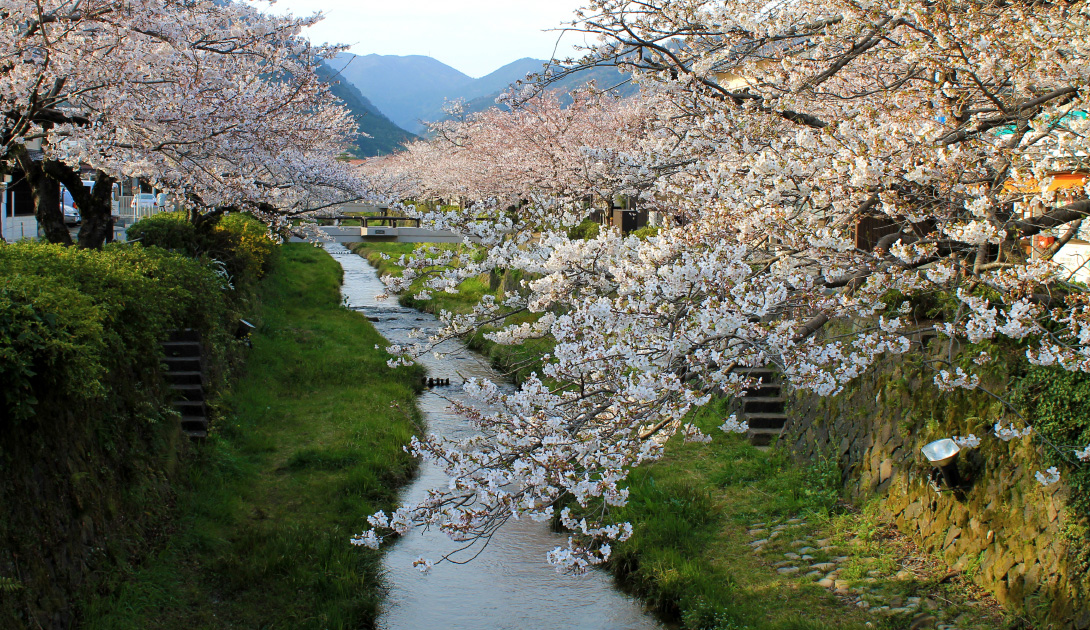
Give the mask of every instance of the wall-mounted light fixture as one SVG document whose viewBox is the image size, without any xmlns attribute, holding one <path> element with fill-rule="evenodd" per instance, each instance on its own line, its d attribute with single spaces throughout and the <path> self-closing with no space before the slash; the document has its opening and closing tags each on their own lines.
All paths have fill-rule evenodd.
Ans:
<svg viewBox="0 0 1090 630">
<path fill-rule="evenodd" d="M 235 338 L 241 340 L 249 338 L 250 336 L 256 329 L 255 325 L 243 319 L 240 319 L 235 332 Z"/>
<path fill-rule="evenodd" d="M 961 448 L 952 439 L 942 439 L 927 444 L 921 449 L 924 455 L 935 468 L 939 471 L 946 486 L 952 489 L 961 486 L 961 477 L 958 470 L 957 458 Z"/>
</svg>

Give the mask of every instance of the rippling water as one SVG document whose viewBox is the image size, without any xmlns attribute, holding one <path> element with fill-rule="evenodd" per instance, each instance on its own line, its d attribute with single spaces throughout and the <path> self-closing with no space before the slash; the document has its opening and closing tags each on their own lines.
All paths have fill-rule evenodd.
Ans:
<svg viewBox="0 0 1090 630">
<path fill-rule="evenodd" d="M 608 575 L 597 570 L 580 577 L 560 575 L 545 561 L 546 552 L 567 542 L 565 536 L 551 531 L 546 525 L 525 519 L 507 524 L 476 559 L 464 565 L 440 564 L 425 576 L 411 566 L 412 561 L 421 556 L 434 561 L 456 548 L 442 533 L 412 533 L 394 544 L 384 558 L 391 593 L 378 624 L 386 630 L 464 629 L 469 630 L 516 630 L 546 628 L 582 630 L 642 630 L 662 627 L 637 601 L 614 588 Z M 435 329 L 438 321 L 433 316 L 397 305 L 396 300 L 378 301 L 373 297 L 384 291 L 374 269 L 363 259 L 337 244 L 326 248 L 345 269 L 343 294 L 349 306 L 369 316 L 380 333 L 393 343 L 409 343 L 410 331 Z M 460 384 L 465 377 L 500 379 L 482 356 L 453 344 L 440 350 L 448 354 L 441 360 L 430 355 L 421 359 L 433 378 L 450 378 L 452 387 L 424 393 L 418 401 L 430 432 L 449 438 L 464 436 L 471 430 L 464 420 L 449 411 L 446 398 L 461 398 Z M 402 501 L 410 502 L 424 497 L 427 489 L 446 485 L 446 478 L 436 466 L 424 464 L 416 481 L 402 494 Z"/>
</svg>

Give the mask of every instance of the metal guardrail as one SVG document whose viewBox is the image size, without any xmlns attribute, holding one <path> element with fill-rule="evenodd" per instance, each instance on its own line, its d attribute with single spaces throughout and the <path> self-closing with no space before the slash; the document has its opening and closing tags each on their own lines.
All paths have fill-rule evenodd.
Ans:
<svg viewBox="0 0 1090 630">
<path fill-rule="evenodd" d="M 121 197 L 113 202 L 113 215 L 118 219 L 120 223 L 128 224 L 133 223 L 139 220 L 162 212 L 177 209 L 173 206 L 168 206 L 142 205 L 136 209 L 132 207 L 133 196 L 126 195 Z"/>
<path fill-rule="evenodd" d="M 334 215 L 336 216 L 318 217 L 319 224 L 325 221 L 333 221 L 333 227 L 342 227 L 341 223 L 345 221 L 359 222 L 360 226 L 365 228 L 371 227 L 374 222 L 378 222 L 380 226 L 393 227 L 398 227 L 400 223 L 406 222 L 411 224 L 411 227 L 420 227 L 421 223 L 420 219 L 415 217 L 393 216 L 370 216 L 348 215 Z"/>
<path fill-rule="evenodd" d="M 363 217 L 363 227 L 371 227 L 371 221 L 381 221 L 380 225 L 386 225 L 389 227 L 397 227 L 398 222 L 408 222 L 412 223 L 411 227 L 415 227 L 419 228 L 421 224 L 420 218 L 410 217 L 386 216 L 375 216 L 371 217 Z"/>
</svg>

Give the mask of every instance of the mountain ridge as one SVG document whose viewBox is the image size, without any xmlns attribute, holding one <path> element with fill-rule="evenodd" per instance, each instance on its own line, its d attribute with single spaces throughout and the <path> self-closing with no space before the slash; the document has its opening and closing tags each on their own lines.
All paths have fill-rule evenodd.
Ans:
<svg viewBox="0 0 1090 630">
<path fill-rule="evenodd" d="M 346 80 L 367 95 L 380 111 L 401 128 L 413 132 L 419 132 L 424 130 L 421 120 L 432 113 L 437 103 L 440 108 L 445 95 L 459 92 L 474 81 L 471 77 L 433 58 L 419 55 L 401 56 L 375 54 L 360 56 L 348 53 L 341 53 L 327 63 Z"/>
<path fill-rule="evenodd" d="M 351 82 L 342 79 L 334 69 L 324 62 L 318 69 L 318 75 L 322 80 L 330 85 L 330 91 L 345 104 L 357 124 L 359 130 L 371 137 L 360 135 L 355 142 L 355 150 L 351 152 L 357 157 L 371 157 L 395 152 L 405 144 L 417 139 L 415 135 L 398 126 L 385 115 L 355 86 Z"/>
<path fill-rule="evenodd" d="M 528 74 L 542 72 L 547 61 L 526 57 L 513 61 L 482 77 L 475 79 L 431 57 L 416 55 L 407 56 L 341 53 L 328 62 L 342 77 L 368 96 L 378 110 L 403 129 L 420 134 L 427 132 L 423 121 L 438 121 L 447 117 L 444 110 L 447 101 L 461 100 L 465 102 L 467 112 L 479 112 L 495 105 L 496 100 L 512 83 L 526 78 Z M 602 89 L 625 83 L 624 77 L 613 68 L 592 68 L 558 81 L 552 88 L 568 93 L 594 79 Z M 639 90 L 628 82 L 617 91 L 622 96 L 630 96 Z"/>
</svg>

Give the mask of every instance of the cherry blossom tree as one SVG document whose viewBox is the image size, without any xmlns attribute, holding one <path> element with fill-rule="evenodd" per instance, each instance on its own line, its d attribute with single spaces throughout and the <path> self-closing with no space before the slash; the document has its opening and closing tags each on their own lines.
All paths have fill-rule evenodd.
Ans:
<svg viewBox="0 0 1090 630">
<path fill-rule="evenodd" d="M 611 542 L 627 537 L 630 527 L 574 518 L 562 503 L 623 505 L 627 470 L 660 456 L 665 439 L 679 432 L 691 441 L 710 439 L 685 421 L 690 411 L 717 395 L 737 396 L 753 384 L 747 368 L 773 365 L 795 389 L 831 396 L 882 358 L 922 350 L 921 337 L 937 334 L 943 353 L 929 355 L 939 389 L 983 387 L 979 369 L 995 358 L 977 350 L 990 343 L 1022 353 L 1031 364 L 1090 371 L 1090 316 L 1085 289 L 1053 257 L 1078 234 L 1090 205 L 1083 190 L 1049 191 L 1057 173 L 1083 172 L 1087 151 L 1088 9 L 1086 3 L 901 2 L 696 0 L 592 0 L 571 26 L 603 41 L 574 68 L 612 64 L 630 71 L 643 88 L 642 105 L 623 105 L 647 112 L 620 160 L 594 162 L 600 176 L 567 178 L 579 168 L 518 167 L 533 149 L 505 150 L 513 134 L 477 130 L 472 121 L 447 130 L 449 145 L 419 146 L 423 163 L 488 157 L 441 180 L 420 177 L 419 194 L 456 189 L 478 202 L 462 213 L 429 213 L 430 222 L 479 237 L 483 252 L 442 251 L 405 259 L 406 273 L 387 282 L 396 293 L 421 280 L 428 291 L 454 291 L 461 280 L 501 268 L 529 273 L 521 291 L 483 300 L 469 314 L 443 314 L 444 331 L 414 347 L 392 347 L 396 362 L 408 361 L 432 343 L 492 326 L 489 339 L 507 345 L 546 335 L 555 342 L 540 371 L 514 393 L 485 382 L 467 383 L 466 390 L 496 412 L 460 408 L 481 433 L 458 443 L 426 437 L 413 441 L 412 452 L 445 467 L 452 484 L 391 515 L 377 514 L 355 543 L 377 546 L 384 536 L 435 526 L 466 545 L 482 541 L 510 518 L 559 519 L 573 533 L 569 547 L 549 556 L 561 568 L 578 571 L 609 558 Z M 631 182 L 643 201 L 667 209 L 684 223 L 644 240 L 606 229 L 594 240 L 570 240 L 564 230 L 588 212 L 581 199 L 609 180 Z M 616 151 L 618 146 L 591 136 L 564 141 L 541 125 L 566 164 Z M 494 195 L 527 200 L 510 222 L 473 222 Z M 472 169 L 508 176 L 490 189 L 465 176 Z M 524 113 L 490 113 L 492 128 L 509 130 Z M 1089 457 L 1086 445 L 1058 446 L 1074 464 Z M 996 438 L 1026 436 L 1029 426 L 996 426 Z M 935 314 L 922 307 L 936 295 L 953 304 Z M 508 315 L 530 313 L 532 323 L 503 325 Z M 1051 233 L 1055 243 L 1040 249 L 1031 237 Z M 470 138 L 493 147 L 466 151 L 461 142 Z M 745 431 L 745 424 L 730 416 L 724 431 Z M 544 168 L 545 178 L 516 174 Z M 1053 484 L 1056 470 L 1038 477 Z"/>
<path fill-rule="evenodd" d="M 650 113 L 644 101 L 626 101 L 590 89 L 574 92 L 572 104 L 563 105 L 559 94 L 550 91 L 511 110 L 495 108 L 464 118 L 451 119 L 430 125 L 431 140 L 415 142 L 403 152 L 381 163 L 382 170 L 404 172 L 403 181 L 413 182 L 406 195 L 421 198 L 467 199 L 477 202 L 491 199 L 504 206 L 516 205 L 530 195 L 553 198 L 610 197 L 623 192 L 635 192 L 635 180 L 623 177 L 626 156 L 647 132 L 646 124 Z"/>
<path fill-rule="evenodd" d="M 254 210 L 270 219 L 285 213 L 300 212 L 361 194 L 352 172 L 335 162 L 355 131 L 346 111 L 336 102 L 314 71 L 323 58 L 336 52 L 335 48 L 313 46 L 299 36 L 300 30 L 319 18 L 272 17 L 240 2 L 142 0 L 138 2 L 54 0 L 46 3 L 11 0 L 0 5 L 5 23 L 18 25 L 0 35 L 4 66 L 0 70 L 3 118 L 0 128 L 0 148 L 26 172 L 35 190 L 39 219 L 50 239 L 67 243 L 68 237 L 46 184 L 59 180 L 71 191 L 85 218 L 79 241 L 84 246 L 100 246 L 111 230 L 110 187 L 120 177 L 138 177 L 182 199 L 196 221 L 230 210 Z M 81 166 L 90 166 L 97 172 L 95 189 L 85 192 L 79 177 Z M 34 160 L 26 147 L 35 141 L 41 145 L 42 157 Z"/>
</svg>

